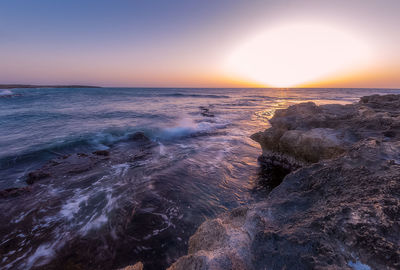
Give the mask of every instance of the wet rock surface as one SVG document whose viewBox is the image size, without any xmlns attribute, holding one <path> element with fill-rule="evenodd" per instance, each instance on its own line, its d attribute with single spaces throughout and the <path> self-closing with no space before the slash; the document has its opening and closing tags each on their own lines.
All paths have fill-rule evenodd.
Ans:
<svg viewBox="0 0 400 270">
<path fill-rule="evenodd" d="M 262 145 L 263 155 L 260 159 L 268 168 L 281 167 L 284 174 L 288 173 L 280 185 L 273 190 L 264 201 L 224 213 L 217 218 L 204 222 L 190 239 L 188 255 L 181 258 L 170 266 L 169 270 L 188 269 L 400 269 L 400 95 L 375 96 L 362 97 L 359 103 L 351 105 L 329 105 L 317 106 L 311 102 L 292 106 L 285 110 L 278 110 L 271 120 L 271 128 L 252 137 Z"/>
<path fill-rule="evenodd" d="M 61 156 L 26 174 L 28 186 L 8 189 L 0 191 L 0 240 L 0 252 L 4 269 L 117 269 L 129 263 L 122 260 L 114 260 L 117 251 L 124 250 L 132 254 L 132 242 L 141 237 L 144 230 L 139 231 L 131 228 L 133 218 L 137 223 L 149 218 L 153 227 L 162 226 L 166 221 L 159 216 L 159 220 L 139 209 L 146 208 L 146 201 L 138 199 L 136 194 L 141 187 L 137 184 L 135 190 L 129 183 L 130 179 L 127 174 L 129 169 L 142 166 L 158 151 L 157 145 L 142 133 L 133 135 L 134 138 L 116 145 L 108 150 L 101 150 L 90 153 L 80 153 Z M 159 199 L 146 193 L 146 200 L 160 204 Z M 143 264 L 139 263 L 133 269 L 143 269 Z M 25 253 L 31 254 L 28 259 L 24 259 Z M 118 176 L 121 182 L 114 180 Z M 114 219 L 107 219 L 108 215 Z"/>
<path fill-rule="evenodd" d="M 91 153 L 78 153 L 69 155 L 65 155 L 55 159 L 51 160 L 38 169 L 28 173 L 26 181 L 28 184 L 32 184 L 43 179 L 50 178 L 65 178 L 65 177 L 82 173 L 93 170 L 106 164 L 109 166 L 114 164 L 118 164 L 124 161 L 133 161 L 145 158 L 147 156 L 151 153 L 150 149 L 156 145 L 141 132 L 137 132 L 129 139 L 136 142 L 133 149 L 127 151 L 116 148 L 111 150 L 98 150 Z"/>
<path fill-rule="evenodd" d="M 200 114 L 205 117 L 213 117 L 215 116 L 213 112 L 210 111 L 210 108 L 204 107 L 205 106 L 201 106 L 199 107 L 200 111 Z"/>
<path fill-rule="evenodd" d="M 270 151 L 288 155 L 300 160 L 307 162 L 317 162 L 323 159 L 327 159 L 338 156 L 348 150 L 355 143 L 365 138 L 373 137 L 383 140 L 392 140 L 400 138 L 400 116 L 398 95 L 388 95 L 382 96 L 375 95 L 361 98 L 358 104 L 345 105 L 331 104 L 318 106 L 311 102 L 294 105 L 286 109 L 276 111 L 274 116 L 270 121 L 272 127 L 265 131 L 257 133 L 251 136 L 255 141 L 259 142 L 262 147 L 264 155 L 267 155 Z"/>
<path fill-rule="evenodd" d="M 119 270 L 143 270 L 143 263 L 139 262 L 133 265 L 129 266 L 128 266 L 122 269 Z"/>
</svg>

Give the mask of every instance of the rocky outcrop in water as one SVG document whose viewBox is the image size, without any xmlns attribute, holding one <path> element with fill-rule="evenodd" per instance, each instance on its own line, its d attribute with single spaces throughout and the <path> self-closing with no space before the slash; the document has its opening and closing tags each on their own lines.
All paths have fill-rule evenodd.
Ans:
<svg viewBox="0 0 400 270">
<path fill-rule="evenodd" d="M 400 96 L 396 95 L 362 97 L 359 103 L 350 105 L 328 105 L 318 106 L 311 102 L 292 106 L 287 109 L 277 111 L 271 121 L 272 128 L 252 136 L 263 147 L 263 155 L 260 159 L 271 167 L 284 167 L 287 174 L 280 185 L 273 190 L 263 202 L 239 208 L 203 223 L 190 239 L 188 255 L 181 258 L 171 266 L 169 270 L 192 269 L 372 269 L 400 269 Z"/>
<path fill-rule="evenodd" d="M 213 113 L 209 110 L 211 109 L 203 106 L 200 106 L 199 108 L 201 112 L 200 113 L 202 116 L 207 117 L 213 117 L 215 116 L 214 113 Z"/>
<path fill-rule="evenodd" d="M 143 270 L 143 263 L 139 262 L 133 265 L 128 266 L 122 269 L 119 270 Z"/>
<path fill-rule="evenodd" d="M 262 147 L 264 155 L 268 155 L 270 151 L 288 155 L 302 161 L 309 162 L 317 162 L 320 160 L 335 157 L 347 151 L 356 142 L 368 137 L 378 138 L 382 140 L 398 140 L 400 137 L 400 123 L 399 112 L 400 104 L 398 95 L 391 95 L 381 96 L 375 95 L 361 98 L 360 103 L 353 105 L 343 105 L 333 104 L 318 106 L 311 102 L 295 105 L 283 110 L 277 110 L 274 116 L 270 121 L 272 127 L 265 131 L 254 134 L 252 137 L 255 141 L 259 142 Z"/>
<path fill-rule="evenodd" d="M 91 153 L 79 153 L 68 155 L 62 155 L 58 158 L 51 160 L 42 166 L 42 167 L 28 173 L 26 180 L 28 184 L 32 184 L 40 180 L 51 177 L 56 178 L 65 177 L 69 175 L 74 175 L 92 170 L 105 163 L 111 164 L 117 164 L 123 161 L 133 162 L 131 161 L 142 159 L 150 154 L 149 149 L 155 145 L 143 132 L 136 132 L 129 137 L 129 141 L 134 142 L 136 147 L 127 151 L 117 147 L 111 150 L 98 150 Z"/>
<path fill-rule="evenodd" d="M 39 168 L 27 174 L 28 186 L 0 190 L 0 252 L 1 256 L 0 269 L 117 269 L 129 263 L 115 259 L 117 252 L 133 254 L 132 239 L 146 236 L 132 224 L 131 220 L 143 222 L 142 215 L 151 220 L 148 230 L 154 231 L 150 226 L 158 226 L 157 220 L 149 218 L 138 209 L 142 200 L 135 201 L 137 188 L 145 189 L 137 183 L 137 179 L 128 173 L 130 169 L 142 166 L 158 152 L 157 144 L 139 131 L 126 140 L 118 143 L 106 150 L 99 150 L 92 153 L 83 153 L 64 155 L 58 153 L 59 157 L 49 161 Z M 137 270 L 143 269 L 143 263 L 138 263 L 131 268 Z M 154 197 L 148 198 L 141 194 L 149 201 L 157 201 Z M 162 225 L 163 219 L 158 217 Z"/>
</svg>

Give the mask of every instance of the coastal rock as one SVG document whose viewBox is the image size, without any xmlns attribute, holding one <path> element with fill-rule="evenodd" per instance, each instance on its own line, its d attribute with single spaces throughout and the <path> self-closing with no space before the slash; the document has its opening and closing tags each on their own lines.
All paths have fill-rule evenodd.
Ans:
<svg viewBox="0 0 400 270">
<path fill-rule="evenodd" d="M 15 188 L 4 189 L 6 190 L 0 190 L 0 199 L 12 197 L 16 197 L 31 192 L 31 187 L 29 186 L 25 187 Z"/>
<path fill-rule="evenodd" d="M 215 116 L 214 113 L 210 112 L 210 109 L 206 107 L 202 106 L 199 107 L 200 110 L 200 114 L 205 117 L 213 117 Z"/>
<path fill-rule="evenodd" d="M 5 254 L 2 259 L 0 268 L 19 269 L 118 269 L 141 258 L 136 257 L 132 259 L 125 254 L 136 255 L 141 245 L 134 245 L 157 228 L 164 228 L 165 221 L 161 215 L 144 215 L 139 211 L 142 202 L 162 207 L 164 202 L 154 196 L 152 192 L 145 193 L 147 182 L 138 183 L 144 176 L 135 174 L 135 168 L 145 163 L 155 154 L 159 153 L 158 145 L 152 142 L 148 143 L 126 140 L 115 144 L 106 150 L 100 150 L 90 153 L 63 154 L 59 152 L 52 152 L 57 158 L 50 160 L 39 168 L 27 174 L 27 180 L 31 185 L 0 190 L 1 209 L 0 214 L 0 235 L 1 241 L 0 254 Z M 143 269 L 143 264 L 137 263 L 128 269 Z M 149 224 L 144 229 L 139 228 L 142 224 Z M 117 251 L 122 253 L 121 257 L 116 258 Z M 137 193 L 139 189 L 144 190 Z"/>
<path fill-rule="evenodd" d="M 136 132 L 130 136 L 129 139 L 133 141 L 139 141 L 147 143 L 151 142 L 151 140 L 143 133 L 145 132 Z"/>
<path fill-rule="evenodd" d="M 29 173 L 26 180 L 28 184 L 33 184 L 33 183 L 51 176 L 55 177 L 65 175 L 82 173 L 91 169 L 100 161 L 104 159 L 104 155 L 79 153 L 65 156 L 52 160 L 48 162 L 40 168 L 36 170 Z"/>
<path fill-rule="evenodd" d="M 98 151 L 94 151 L 93 154 L 103 156 L 109 156 L 110 154 L 110 152 L 106 150 L 96 150 Z"/>
<path fill-rule="evenodd" d="M 253 136 L 262 145 L 264 155 L 259 159 L 267 164 L 284 165 L 289 172 L 280 185 L 273 190 L 264 201 L 234 210 L 219 216 L 215 219 L 204 222 L 190 239 L 188 255 L 180 258 L 169 268 L 170 270 L 193 269 L 347 269 L 400 269 L 400 148 L 399 131 L 400 95 L 363 97 L 358 104 L 348 105 L 331 105 L 317 106 L 312 103 L 299 104 L 277 112 L 271 122 L 271 129 Z M 386 136 L 389 129 L 391 136 Z"/>
<path fill-rule="evenodd" d="M 133 144 L 129 150 L 124 149 L 117 146 L 108 150 L 98 150 L 91 153 L 77 153 L 68 155 L 60 156 L 57 158 L 51 160 L 39 168 L 27 174 L 26 182 L 31 185 L 40 180 L 48 178 L 61 178 L 67 176 L 76 175 L 83 172 L 94 171 L 104 163 L 113 164 L 117 164 L 126 161 L 133 161 L 143 159 L 151 154 L 151 148 L 156 145 L 142 132 L 136 132 L 131 136 L 130 140 Z"/>
<path fill-rule="evenodd" d="M 32 184 L 37 181 L 48 177 L 50 176 L 50 174 L 44 171 L 40 170 L 38 170 L 28 173 L 27 180 L 26 180 L 28 184 Z"/>
<path fill-rule="evenodd" d="M 251 206 L 246 210 L 240 208 L 203 223 L 189 242 L 189 255 L 181 258 L 169 268 L 172 270 L 185 269 L 352 269 L 351 265 L 358 262 L 370 267 L 364 269 L 400 269 L 400 251 L 399 247 L 400 237 L 400 165 L 395 160 L 399 159 L 400 143 L 391 143 L 368 140 L 358 144 L 346 155 L 325 163 L 319 163 L 298 170 L 288 175 L 278 187 L 273 190 L 265 201 Z"/>
<path fill-rule="evenodd" d="M 346 151 L 355 143 L 365 138 L 373 138 L 385 140 L 389 139 L 400 139 L 400 115 L 398 103 L 399 99 L 397 95 L 389 95 L 383 96 L 373 95 L 375 96 L 363 97 L 358 104 L 345 105 L 331 104 L 318 106 L 311 102 L 294 105 L 282 110 L 277 110 L 274 116 L 270 121 L 272 127 L 263 132 L 258 132 L 250 137 L 260 143 L 264 154 L 268 156 L 270 151 L 286 154 L 304 162 L 313 163 L 338 156 Z"/>
<path fill-rule="evenodd" d="M 141 262 L 139 262 L 133 265 L 127 266 L 119 270 L 141 270 L 145 269 L 143 267 L 143 263 Z"/>
</svg>

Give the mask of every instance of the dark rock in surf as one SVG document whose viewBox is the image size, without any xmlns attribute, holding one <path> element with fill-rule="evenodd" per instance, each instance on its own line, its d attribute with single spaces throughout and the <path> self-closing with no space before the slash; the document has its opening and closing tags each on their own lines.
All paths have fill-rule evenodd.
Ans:
<svg viewBox="0 0 400 270">
<path fill-rule="evenodd" d="M 50 176 L 50 173 L 46 172 L 47 171 L 43 171 L 40 169 L 32 172 L 31 172 L 28 174 L 26 182 L 29 184 L 32 184 L 37 181 L 48 177 Z"/>
<path fill-rule="evenodd" d="M 103 164 L 117 164 L 128 161 L 130 162 L 147 158 L 151 153 L 152 146 L 154 146 L 148 138 L 142 132 L 138 132 L 133 135 L 131 139 L 135 141 L 134 148 L 121 148 L 115 147 L 115 149 L 105 150 L 98 150 L 91 153 L 79 153 L 61 156 L 60 157 L 49 161 L 40 168 L 28 173 L 26 181 L 28 184 L 32 184 L 37 181 L 51 177 L 51 178 L 58 179 L 67 176 L 72 176 L 87 172 L 94 171 Z"/>
<path fill-rule="evenodd" d="M 203 106 L 198 107 L 200 108 L 200 114 L 205 117 L 212 117 L 216 116 L 214 114 L 210 112 L 210 109 Z"/>
<path fill-rule="evenodd" d="M 93 154 L 101 156 L 109 156 L 110 154 L 110 152 L 106 150 L 96 150 L 98 151 L 94 151 Z"/>
<path fill-rule="evenodd" d="M 102 158 L 98 155 L 94 155 L 82 153 L 77 153 L 79 154 L 74 154 L 65 156 L 52 160 L 48 162 L 40 168 L 28 174 L 27 181 L 28 184 L 32 184 L 37 181 L 44 179 L 51 176 L 56 177 L 63 175 L 78 174 L 89 170 L 95 166 Z"/>
<path fill-rule="evenodd" d="M 150 143 L 151 141 L 145 134 L 144 132 L 137 132 L 133 134 L 129 137 L 129 140 L 134 141 L 145 143 Z"/>
<path fill-rule="evenodd" d="M 0 191 L 0 199 L 6 198 L 15 197 L 26 194 L 27 193 L 31 192 L 31 187 L 29 186 L 25 187 L 17 188 L 11 188 L 3 190 Z"/>
<path fill-rule="evenodd" d="M 400 269 L 400 95 L 363 97 L 358 104 L 348 105 L 331 105 L 317 106 L 311 102 L 292 106 L 285 110 L 278 110 L 271 122 L 272 128 L 252 136 L 262 145 L 264 155 L 259 159 L 269 166 L 280 166 L 290 172 L 264 201 L 225 213 L 216 218 L 203 223 L 189 241 L 189 252 L 187 256 L 182 257 L 171 266 L 169 270 L 192 269 L 357 269 Z"/>
</svg>

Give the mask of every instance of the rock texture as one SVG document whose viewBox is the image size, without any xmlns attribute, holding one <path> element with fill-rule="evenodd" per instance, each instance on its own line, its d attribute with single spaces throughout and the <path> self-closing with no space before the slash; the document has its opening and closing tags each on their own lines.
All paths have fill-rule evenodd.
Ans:
<svg viewBox="0 0 400 270">
<path fill-rule="evenodd" d="M 26 178 L 26 182 L 31 185 L 40 180 L 52 177 L 53 178 L 59 178 L 74 175 L 96 169 L 96 167 L 102 166 L 104 163 L 113 164 L 117 164 L 123 161 L 132 161 L 142 159 L 151 153 L 151 149 L 155 144 L 141 132 L 135 132 L 128 140 L 135 143 L 135 148 L 128 148 L 128 150 L 121 151 L 121 149 L 117 148 L 110 150 L 98 150 L 91 153 L 79 153 L 61 156 L 46 163 L 42 167 L 28 173 Z"/>
<path fill-rule="evenodd" d="M 118 269 L 129 262 L 117 260 L 132 260 L 124 254 L 136 255 L 134 242 L 148 232 L 164 224 L 161 215 L 154 217 L 140 211 L 143 202 L 153 200 L 156 206 L 157 198 L 151 193 L 134 193 L 139 189 L 145 189 L 146 183 L 138 183 L 132 170 L 149 160 L 159 152 L 158 145 L 139 131 L 126 140 L 115 144 L 107 150 L 99 150 L 92 153 L 82 153 L 63 155 L 55 152 L 59 157 L 49 161 L 26 175 L 27 186 L 0 190 L 0 258 L 0 269 Z M 147 230 L 135 230 L 135 221 L 138 225 L 147 224 Z M 142 262 L 126 269 L 139 270 L 144 268 Z M 117 259 L 117 250 L 121 255 Z"/>
<path fill-rule="evenodd" d="M 271 120 L 271 128 L 252 137 L 262 145 L 264 155 L 260 159 L 271 165 L 286 166 L 288 174 L 279 186 L 275 188 L 263 202 L 239 208 L 203 223 L 190 239 L 188 255 L 181 258 L 171 266 L 169 270 L 192 269 L 330 269 L 400 269 L 400 95 L 395 95 L 362 97 L 359 103 L 351 105 L 331 105 L 317 106 L 313 103 L 305 103 L 292 106 L 285 110 L 279 110 Z"/>
<path fill-rule="evenodd" d="M 128 266 L 122 269 L 119 270 L 141 270 L 145 269 L 142 267 L 144 267 L 142 262 L 139 262 L 133 265 Z"/>
<path fill-rule="evenodd" d="M 274 116 L 270 121 L 272 127 L 263 132 L 257 133 L 251 136 L 255 141 L 259 142 L 262 147 L 264 155 L 268 155 L 270 151 L 288 155 L 305 162 L 317 162 L 323 159 L 327 159 L 335 157 L 349 150 L 353 144 L 365 138 L 371 137 L 386 140 L 398 140 L 400 137 L 400 122 L 399 113 L 400 103 L 398 95 L 391 95 L 381 96 L 375 95 L 361 98 L 359 104 L 345 105 L 332 104 L 319 106 L 311 102 L 291 106 L 286 109 L 276 111 Z"/>
</svg>

